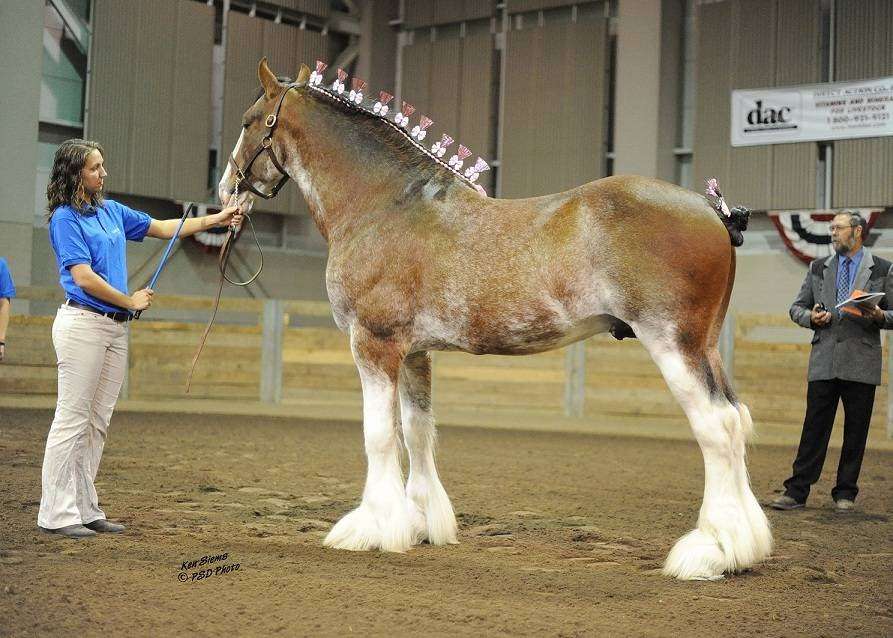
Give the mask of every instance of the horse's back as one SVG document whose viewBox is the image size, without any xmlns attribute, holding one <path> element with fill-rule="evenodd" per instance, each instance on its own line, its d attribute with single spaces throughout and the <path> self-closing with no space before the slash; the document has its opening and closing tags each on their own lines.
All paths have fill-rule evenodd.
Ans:
<svg viewBox="0 0 893 638">
<path fill-rule="evenodd" d="M 576 189 L 587 202 L 605 205 L 615 212 L 628 217 L 655 215 L 696 224 L 701 223 L 721 229 L 724 227 L 705 197 L 688 189 L 659 179 L 633 175 L 618 175 L 603 178 L 583 185 Z"/>
<path fill-rule="evenodd" d="M 668 260 L 675 263 L 692 259 L 711 264 L 717 260 L 726 264 L 734 258 L 728 231 L 706 198 L 688 189 L 654 178 L 629 175 L 607 177 L 584 185 L 577 189 L 581 205 L 603 232 L 611 236 L 615 244 L 638 244 L 655 260 Z"/>
<path fill-rule="evenodd" d="M 612 231 L 614 226 L 623 225 L 626 231 L 637 228 L 639 235 L 648 235 L 649 231 L 674 233 L 670 228 L 695 230 L 707 241 L 728 244 L 727 231 L 705 197 L 688 189 L 659 179 L 633 175 L 617 175 L 599 179 L 562 192 L 531 198 L 508 200 L 489 200 L 497 204 L 498 214 L 513 224 L 525 219 L 531 220 L 533 227 L 541 227 L 557 213 L 571 218 L 576 215 L 589 216 L 597 228 L 604 231 Z"/>
</svg>

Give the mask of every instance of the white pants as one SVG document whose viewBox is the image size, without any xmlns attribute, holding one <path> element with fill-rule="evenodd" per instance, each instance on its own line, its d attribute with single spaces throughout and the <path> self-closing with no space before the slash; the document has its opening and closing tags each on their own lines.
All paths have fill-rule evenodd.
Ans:
<svg viewBox="0 0 893 638">
<path fill-rule="evenodd" d="M 48 435 L 42 473 L 42 494 L 37 525 L 51 529 L 77 524 L 86 524 L 106 517 L 99 505 L 94 483 L 101 459 L 110 420 L 124 379 L 127 362 L 127 325 L 97 314 L 63 305 L 58 311 L 53 326 L 52 336 L 58 362 L 58 396 L 54 419 Z"/>
</svg>

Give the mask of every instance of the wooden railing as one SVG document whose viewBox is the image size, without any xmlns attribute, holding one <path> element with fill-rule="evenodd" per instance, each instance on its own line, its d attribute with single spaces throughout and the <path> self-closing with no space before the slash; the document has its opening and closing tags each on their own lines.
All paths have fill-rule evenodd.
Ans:
<svg viewBox="0 0 893 638">
<path fill-rule="evenodd" d="M 481 413 L 540 415 L 555 417 L 639 416 L 650 419 L 681 419 L 683 415 L 646 350 L 635 340 L 617 341 L 605 334 L 563 349 L 525 357 L 475 356 L 453 352 L 434 352 L 433 391 L 436 408 L 452 407 Z M 193 380 L 191 396 L 224 401 L 361 405 L 360 385 L 346 337 L 331 324 L 329 304 L 317 301 L 290 301 L 223 298 L 220 305 L 220 317 L 207 342 Z M 741 399 L 748 405 L 756 421 L 780 424 L 797 431 L 804 416 L 807 366 L 809 354 L 808 331 L 797 328 L 785 315 L 739 314 L 727 320 L 721 342 L 725 361 Z M 211 298 L 162 295 L 140 321 L 130 324 L 130 353 L 125 396 L 134 399 L 163 400 L 183 394 L 186 376 L 212 304 Z M 52 316 L 15 314 L 24 301 L 43 302 L 63 300 L 56 290 L 25 287 L 13 305 L 7 361 L 0 366 L 0 394 L 54 395 L 56 391 L 55 356 L 51 341 Z M 873 422 L 893 436 L 889 418 L 887 379 L 889 344 L 885 342 L 883 383 L 877 391 Z M 181 315 L 190 312 L 198 316 L 190 321 L 164 319 L 165 314 Z"/>
</svg>

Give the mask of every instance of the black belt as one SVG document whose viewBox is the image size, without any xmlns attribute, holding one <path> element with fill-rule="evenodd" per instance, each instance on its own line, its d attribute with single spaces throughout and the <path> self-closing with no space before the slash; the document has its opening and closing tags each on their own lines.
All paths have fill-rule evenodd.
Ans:
<svg viewBox="0 0 893 638">
<path fill-rule="evenodd" d="M 131 316 L 129 312 L 106 312 L 91 306 L 79 303 L 68 298 L 64 304 L 70 307 L 87 311 L 107 317 L 117 322 L 122 323 L 130 320 Z"/>
</svg>

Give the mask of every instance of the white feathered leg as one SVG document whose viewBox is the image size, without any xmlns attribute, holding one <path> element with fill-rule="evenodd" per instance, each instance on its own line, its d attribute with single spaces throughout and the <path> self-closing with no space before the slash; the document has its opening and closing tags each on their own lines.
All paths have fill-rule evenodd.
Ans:
<svg viewBox="0 0 893 638">
<path fill-rule="evenodd" d="M 390 346 L 375 342 L 361 329 L 351 329 L 351 344 L 361 380 L 363 395 L 363 421 L 365 449 L 368 463 L 367 478 L 360 505 L 341 519 L 328 534 L 324 542 L 329 547 L 352 550 L 367 550 L 378 549 L 395 552 L 404 552 L 417 541 L 406 506 L 396 422 L 397 380 L 400 357 Z"/>
<path fill-rule="evenodd" d="M 720 394 L 711 398 L 706 382 L 690 369 L 681 355 L 674 347 L 643 334 L 645 343 L 661 371 L 670 389 L 685 411 L 703 455 L 705 468 L 704 496 L 696 528 L 678 540 L 664 563 L 664 574 L 681 579 L 718 579 L 725 573 L 739 572 L 768 557 L 772 548 L 772 539 L 767 520 L 751 492 L 745 462 L 745 437 L 751 426 L 746 408 L 740 411 Z M 746 424 L 742 419 L 745 414 L 749 420 Z"/>
<path fill-rule="evenodd" d="M 409 455 L 409 475 L 406 487 L 407 508 L 414 523 L 419 540 L 427 539 L 432 545 L 457 544 L 457 524 L 453 508 L 439 478 L 436 468 L 434 451 L 436 440 L 435 422 L 431 406 L 431 363 L 429 353 L 416 353 L 407 357 L 401 370 L 399 387 L 402 423 L 405 444 Z"/>
<path fill-rule="evenodd" d="M 754 563 L 764 560 L 770 556 L 774 548 L 774 543 L 769 522 L 763 509 L 760 505 L 752 491 L 745 461 L 746 455 L 746 446 L 753 436 L 753 423 L 748 409 L 743 403 L 738 403 L 736 407 L 741 436 L 736 448 L 736 456 L 741 459 L 740 463 L 735 465 L 738 469 L 738 486 L 745 512 L 753 535 L 754 551 Z"/>
</svg>

